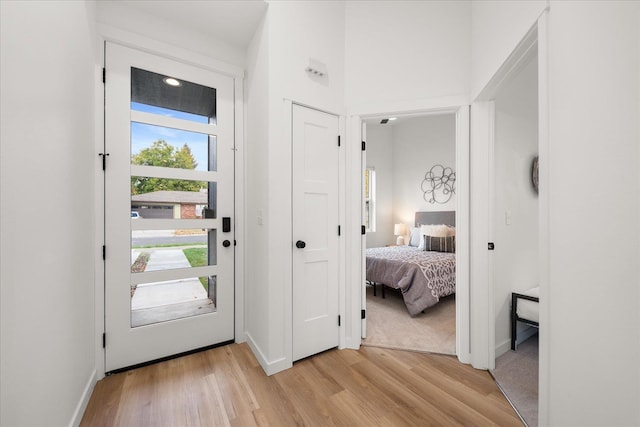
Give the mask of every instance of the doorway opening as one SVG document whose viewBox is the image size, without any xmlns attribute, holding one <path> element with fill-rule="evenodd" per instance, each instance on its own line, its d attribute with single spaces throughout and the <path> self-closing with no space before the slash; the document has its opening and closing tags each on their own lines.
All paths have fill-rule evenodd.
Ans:
<svg viewBox="0 0 640 427">
<path fill-rule="evenodd" d="M 469 172 L 458 173 L 459 166 L 457 147 L 460 138 L 457 109 L 442 111 L 374 116 L 362 118 L 366 136 L 366 152 L 363 163 L 364 200 L 374 201 L 365 206 L 364 220 L 369 226 L 365 238 L 365 274 L 366 334 L 363 334 L 362 345 L 402 349 L 454 355 L 458 354 L 457 336 L 456 267 L 458 256 L 455 252 L 459 185 L 458 176 L 462 177 L 463 195 L 465 190 L 464 178 Z M 463 278 L 463 288 L 468 283 Z"/>
<path fill-rule="evenodd" d="M 537 50 L 535 46 L 523 60 L 521 67 L 500 84 L 493 98 L 494 122 L 493 155 L 492 204 L 490 225 L 496 248 L 491 257 L 491 283 L 495 321 L 495 367 L 492 374 L 528 426 L 538 426 L 538 328 L 526 323 L 512 321 L 513 309 L 534 324 L 539 324 L 539 303 L 518 298 L 514 305 L 514 293 L 539 297 L 540 270 L 539 255 L 539 209 L 537 176 L 538 172 L 539 141 L 538 98 L 538 63 Z"/>
</svg>

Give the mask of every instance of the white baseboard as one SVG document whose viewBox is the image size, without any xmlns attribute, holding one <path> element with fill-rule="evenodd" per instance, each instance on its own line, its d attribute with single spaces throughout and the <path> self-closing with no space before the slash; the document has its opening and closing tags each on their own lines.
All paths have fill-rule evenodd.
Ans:
<svg viewBox="0 0 640 427">
<path fill-rule="evenodd" d="M 253 339 L 251 335 L 247 331 L 246 336 L 247 342 L 254 355 L 267 375 L 269 376 L 287 369 L 292 367 L 292 362 L 284 358 L 278 359 L 274 361 L 269 362 L 258 346 Z"/>
<path fill-rule="evenodd" d="M 89 401 L 95 386 L 97 382 L 97 371 L 94 369 L 88 380 L 83 392 L 74 412 L 69 424 L 70 427 L 77 427 L 79 426 Z"/>
</svg>

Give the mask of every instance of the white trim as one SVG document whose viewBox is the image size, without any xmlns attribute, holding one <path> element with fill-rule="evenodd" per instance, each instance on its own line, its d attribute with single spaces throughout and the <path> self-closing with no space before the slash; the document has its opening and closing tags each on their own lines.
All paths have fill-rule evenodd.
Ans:
<svg viewBox="0 0 640 427">
<path fill-rule="evenodd" d="M 287 369 L 291 368 L 293 365 L 290 358 L 284 357 L 271 362 L 269 362 L 266 356 L 262 352 L 259 347 L 255 342 L 253 338 L 249 332 L 246 332 L 246 341 L 263 370 L 267 376 L 270 376 L 277 373 Z"/>
<path fill-rule="evenodd" d="M 461 167 L 469 166 L 468 98 L 462 96 L 423 100 L 395 102 L 363 106 L 349 110 L 360 113 L 351 116 L 351 135 L 348 140 L 352 143 L 352 150 L 360 150 L 361 120 L 383 116 L 404 116 L 442 114 L 456 114 L 456 167 L 458 179 L 463 179 L 458 196 L 458 203 L 456 211 L 460 211 L 461 207 L 468 206 L 469 189 L 467 185 L 466 196 L 464 183 L 466 171 L 459 175 Z M 463 250 L 457 257 L 457 262 L 461 265 L 456 269 L 462 272 L 456 291 L 456 355 L 461 362 L 468 363 L 470 358 L 469 347 L 470 337 L 470 327 L 469 316 L 471 294 L 467 277 L 470 260 Z M 359 229 L 362 219 L 362 170 L 365 158 L 362 153 L 354 153 L 348 163 L 349 169 L 359 174 L 357 190 L 355 184 L 350 185 L 351 191 L 351 211 L 349 218 L 354 222 L 357 209 Z M 363 260 L 358 271 L 349 275 L 349 286 L 357 290 L 359 298 L 352 299 L 350 321 L 361 325 L 359 329 L 362 335 L 362 322 L 360 322 L 360 309 L 366 306 L 366 300 L 363 294 L 365 278 L 365 264 Z M 357 247 L 358 253 L 354 247 L 350 252 L 350 259 L 363 259 L 366 236 L 361 236 L 358 228 L 358 237 L 353 237 L 351 244 Z M 463 223 L 463 237 L 465 225 L 469 222 L 469 212 L 456 217 Z M 349 348 L 359 348 L 361 338 L 352 337 Z M 466 241 L 464 236 L 461 240 L 463 249 L 471 234 L 467 234 Z"/>
<path fill-rule="evenodd" d="M 293 108 L 294 102 L 285 98 L 283 101 L 283 141 L 287 141 L 288 145 L 286 152 L 286 156 L 281 159 L 283 165 L 288 165 L 289 171 L 286 181 L 280 184 L 289 189 L 288 205 L 282 207 L 282 224 L 288 224 L 287 228 L 283 230 L 284 238 L 283 242 L 286 242 L 288 250 L 283 253 L 285 270 L 284 278 L 283 293 L 284 298 L 283 305 L 285 312 L 283 329 L 284 337 L 284 359 L 270 362 L 268 366 L 263 366 L 263 368 L 268 375 L 282 370 L 287 369 L 293 365 L 293 251 L 293 181 L 292 177 L 293 171 Z"/>
<path fill-rule="evenodd" d="M 245 180 L 246 163 L 244 134 L 245 129 L 244 90 L 244 83 L 241 76 L 234 76 L 234 123 L 235 173 L 234 204 L 235 212 L 234 237 L 237 243 L 234 247 L 235 253 L 235 324 L 235 342 L 241 343 L 246 341 L 245 318 L 245 264 L 247 243 L 246 238 L 246 230 L 245 209 L 246 203 Z"/>
<path fill-rule="evenodd" d="M 69 423 L 69 427 L 75 427 L 79 426 L 82 420 L 84 413 L 86 409 L 95 386 L 97 382 L 97 377 L 98 373 L 96 369 L 94 369 L 90 376 L 78 402 L 75 409 L 73 414 Z"/>
<path fill-rule="evenodd" d="M 549 181 L 551 160 L 549 137 L 549 89 L 548 68 L 549 64 L 548 29 L 548 9 L 539 17 L 537 34 L 538 40 L 538 126 L 539 172 L 540 181 L 538 199 L 539 209 L 539 276 L 540 294 L 539 313 L 540 317 L 539 340 L 539 374 L 538 397 L 538 418 L 540 426 L 549 425 L 550 379 L 550 340 L 548 332 L 551 328 L 549 309 L 551 301 L 549 297 L 550 269 L 550 224 L 549 215 L 551 210 L 549 192 L 551 185 Z"/>
<path fill-rule="evenodd" d="M 186 279 L 197 277 L 213 276 L 218 275 L 219 267 L 214 265 L 209 266 L 193 267 L 167 270 L 161 270 L 136 273 L 131 275 L 131 285 L 137 285 L 147 283 L 161 282 L 166 281 Z"/>
<path fill-rule="evenodd" d="M 130 220 L 131 224 L 131 230 L 165 230 L 188 229 L 221 229 L 221 218 L 211 219 L 146 219 L 143 218 Z"/>
<path fill-rule="evenodd" d="M 478 369 L 490 369 L 489 351 L 489 328 L 490 321 L 495 322 L 495 315 L 489 311 L 489 252 L 486 247 L 489 240 L 489 158 L 489 140 L 490 136 L 489 125 L 491 110 L 491 102 L 485 102 L 471 104 L 470 176 L 471 187 L 470 202 L 470 301 L 474 301 L 470 311 L 471 336 L 470 349 L 472 366 Z"/>
<path fill-rule="evenodd" d="M 204 55 L 173 45 L 150 38 L 143 35 L 131 32 L 102 23 L 97 23 L 97 32 L 104 41 L 108 41 L 120 44 L 131 48 L 188 64 L 229 76 L 241 79 L 244 77 L 244 71 L 241 67 L 220 61 L 208 56 Z"/>
<path fill-rule="evenodd" d="M 386 116 L 405 115 L 417 114 L 422 115 L 439 112 L 454 112 L 462 105 L 469 105 L 469 97 L 466 95 L 451 96 L 436 98 L 379 102 L 363 105 L 358 105 L 351 107 L 348 111 L 350 115 L 371 118 L 382 115 Z"/>
<path fill-rule="evenodd" d="M 456 353 L 461 363 L 470 363 L 471 358 L 470 343 L 470 326 L 469 249 L 470 183 L 469 154 L 470 146 L 469 142 L 470 134 L 470 107 L 466 105 L 459 108 L 456 115 L 456 235 L 462 237 L 457 240 L 456 249 Z"/>
<path fill-rule="evenodd" d="M 132 176 L 159 178 L 176 179 L 214 182 L 218 180 L 218 173 L 215 171 L 204 171 L 189 169 L 170 168 L 166 167 L 139 165 L 132 165 L 130 170 Z"/>
<path fill-rule="evenodd" d="M 170 128 L 196 133 L 211 135 L 217 135 L 217 125 L 213 124 L 208 124 L 182 119 L 134 110 L 131 110 L 131 121 L 138 123 Z"/>
<path fill-rule="evenodd" d="M 339 212 L 339 222 L 341 230 L 339 238 L 339 254 L 338 258 L 339 284 L 339 311 L 341 318 L 345 320 L 339 329 L 339 348 L 342 349 L 347 346 L 347 328 L 348 320 L 346 298 L 347 298 L 346 285 L 346 262 L 347 258 L 346 245 L 347 238 L 346 215 L 347 194 L 346 161 L 346 141 L 345 116 L 338 116 L 339 124 L 339 134 L 341 143 L 338 154 L 339 158 L 338 198 Z"/>
<path fill-rule="evenodd" d="M 490 101 L 488 105 L 489 109 L 488 114 L 488 172 L 488 201 L 487 205 L 488 211 L 488 242 L 495 242 L 495 228 L 494 224 L 495 208 L 495 127 L 495 101 Z M 488 369 L 491 370 L 495 369 L 495 313 L 494 290 L 494 252 L 487 250 L 488 272 L 487 292 L 488 304 L 488 315 L 486 320 L 488 331 Z"/>
<path fill-rule="evenodd" d="M 96 220 L 94 229 L 96 246 L 94 261 L 94 302 L 95 322 L 94 326 L 95 336 L 94 346 L 96 378 L 101 380 L 105 375 L 105 351 L 102 345 L 102 334 L 105 328 L 105 303 L 104 299 L 105 281 L 105 273 L 104 262 L 102 258 L 102 246 L 105 240 L 104 231 L 105 218 L 104 213 L 105 206 L 104 177 L 101 158 L 98 153 L 104 153 L 105 147 L 104 134 L 105 130 L 104 115 L 104 85 L 102 81 L 102 71 L 104 64 L 104 39 L 96 38 L 98 45 L 96 49 L 97 54 L 94 77 L 96 83 L 95 88 L 95 133 L 94 146 L 95 154 L 94 159 L 95 203 Z"/>
<path fill-rule="evenodd" d="M 362 169 L 361 130 L 362 122 L 358 116 L 347 116 L 346 121 L 346 136 L 344 140 L 346 176 L 345 181 L 347 198 L 345 216 L 345 249 L 346 259 L 350 260 L 345 269 L 346 279 L 345 288 L 345 348 L 356 349 L 360 347 L 363 328 L 366 322 L 361 319 L 360 310 L 365 307 L 362 303 L 364 297 L 362 293 L 363 279 L 363 268 L 362 259 L 364 254 L 363 249 L 364 236 L 361 235 L 362 215 L 362 184 L 361 173 Z"/>
</svg>

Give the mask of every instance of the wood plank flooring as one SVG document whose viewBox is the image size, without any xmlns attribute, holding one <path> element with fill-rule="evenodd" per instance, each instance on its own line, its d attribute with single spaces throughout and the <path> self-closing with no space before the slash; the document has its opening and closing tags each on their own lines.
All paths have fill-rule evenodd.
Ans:
<svg viewBox="0 0 640 427">
<path fill-rule="evenodd" d="M 246 344 L 233 344 L 110 376 L 97 383 L 80 426 L 324 426 L 438 426 L 442 425 L 489 426 L 522 426 L 521 422 L 488 373 L 459 363 L 455 357 L 361 346 L 361 350 L 331 350 L 295 363 L 293 367 L 270 377 L 266 376 Z"/>
</svg>

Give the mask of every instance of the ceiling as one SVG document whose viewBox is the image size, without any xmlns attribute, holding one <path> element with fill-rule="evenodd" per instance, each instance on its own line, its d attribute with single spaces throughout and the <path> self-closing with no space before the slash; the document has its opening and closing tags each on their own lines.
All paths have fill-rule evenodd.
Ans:
<svg viewBox="0 0 640 427">
<path fill-rule="evenodd" d="M 120 0 L 116 3 L 136 9 L 146 14 L 153 15 L 173 22 L 202 33 L 206 34 L 235 46 L 243 48 L 247 47 L 267 7 L 267 3 L 261 0 L 131 0 Z"/>
</svg>

